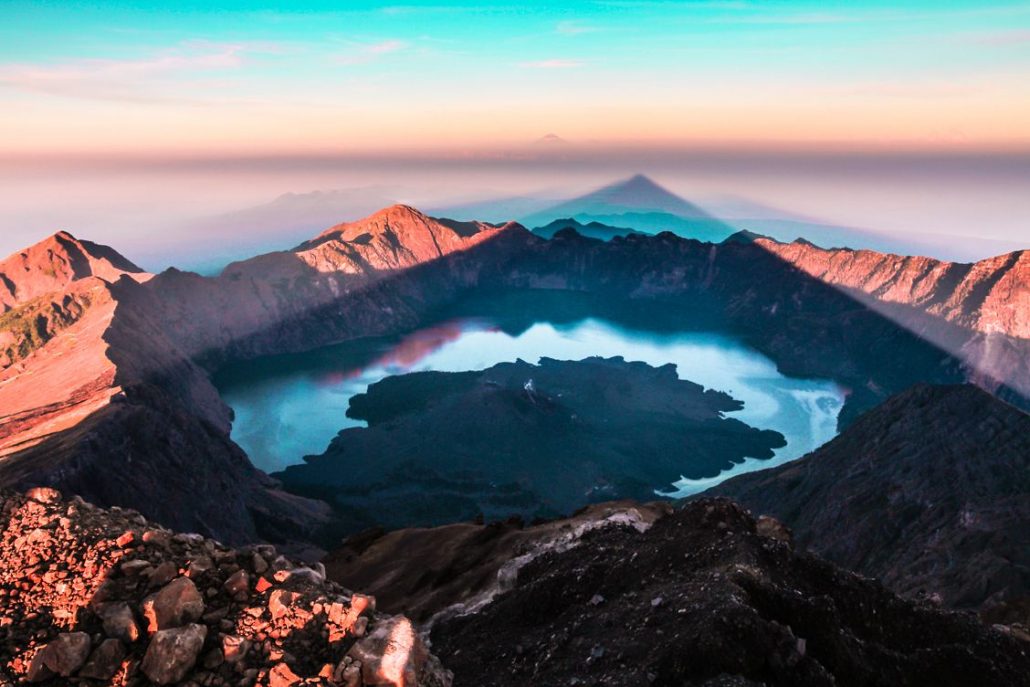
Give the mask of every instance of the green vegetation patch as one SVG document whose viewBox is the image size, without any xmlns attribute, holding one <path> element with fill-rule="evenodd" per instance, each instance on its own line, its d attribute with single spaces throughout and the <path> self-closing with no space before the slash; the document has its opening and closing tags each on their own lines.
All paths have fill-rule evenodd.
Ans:
<svg viewBox="0 0 1030 687">
<path fill-rule="evenodd" d="M 0 367 L 6 367 L 26 357 L 43 346 L 59 332 L 79 320 L 90 306 L 92 300 L 85 294 L 50 294 L 36 299 L 0 315 Z"/>
</svg>

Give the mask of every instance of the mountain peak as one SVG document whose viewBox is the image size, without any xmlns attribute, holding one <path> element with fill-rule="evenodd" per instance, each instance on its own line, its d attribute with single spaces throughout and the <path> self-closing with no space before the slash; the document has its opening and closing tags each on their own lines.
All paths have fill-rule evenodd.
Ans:
<svg viewBox="0 0 1030 687">
<path fill-rule="evenodd" d="M 144 274 L 143 270 L 110 247 L 76 238 L 69 231 L 61 230 L 29 247 L 15 253 L 0 262 L 0 312 L 50 292 L 62 290 L 72 282 L 89 277 L 98 277 L 108 281 L 115 281 L 125 274 Z"/>
<path fill-rule="evenodd" d="M 553 133 L 548 133 L 536 140 L 534 144 L 541 145 L 564 145 L 568 143 L 565 139 Z"/>
</svg>

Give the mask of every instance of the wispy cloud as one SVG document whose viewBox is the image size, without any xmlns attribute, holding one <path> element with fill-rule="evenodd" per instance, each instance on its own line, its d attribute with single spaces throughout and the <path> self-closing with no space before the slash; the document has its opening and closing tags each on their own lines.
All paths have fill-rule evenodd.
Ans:
<svg viewBox="0 0 1030 687">
<path fill-rule="evenodd" d="M 996 46 L 1002 46 L 1019 45 L 1030 43 L 1030 29 L 1014 29 L 972 34 L 970 37 L 973 43 L 981 45 Z"/>
<path fill-rule="evenodd" d="M 1013 6 L 952 9 L 944 7 L 924 10 L 902 8 L 868 9 L 855 8 L 836 11 L 798 11 L 790 10 L 778 12 L 758 5 L 738 8 L 757 10 L 730 17 L 716 18 L 708 21 L 715 23 L 738 23 L 784 25 L 818 25 L 915 22 L 938 20 L 944 18 L 961 18 L 1027 16 L 1027 9 Z"/>
<path fill-rule="evenodd" d="M 409 43 L 399 40 L 391 39 L 369 44 L 359 44 L 349 53 L 337 56 L 334 61 L 338 64 L 349 65 L 367 64 L 385 55 L 402 51 L 410 47 Z"/>
<path fill-rule="evenodd" d="M 556 25 L 555 30 L 558 34 L 569 36 L 573 36 L 588 33 L 592 33 L 598 30 L 596 27 L 584 24 L 580 22 L 572 21 L 561 21 Z"/>
<path fill-rule="evenodd" d="M 584 66 L 584 62 L 579 60 L 569 59 L 546 59 L 544 60 L 523 62 L 518 65 L 525 68 L 540 69 L 561 69 L 576 68 Z"/>
<path fill-rule="evenodd" d="M 892 98 L 922 99 L 967 98 L 983 92 L 984 88 L 983 84 L 976 84 L 963 81 L 924 81 L 917 83 L 890 81 L 870 81 L 827 89 L 827 92 L 832 92 L 843 95 L 878 96 Z"/>
<path fill-rule="evenodd" d="M 57 64 L 14 63 L 0 64 L 0 85 L 23 90 L 77 98 L 142 102 L 170 101 L 177 100 L 166 90 L 170 82 L 206 73 L 235 69 L 243 65 L 248 52 L 278 53 L 281 49 L 275 44 L 227 43 L 215 43 L 203 41 L 187 41 L 175 48 L 158 52 L 150 56 L 137 59 L 79 59 Z"/>
</svg>

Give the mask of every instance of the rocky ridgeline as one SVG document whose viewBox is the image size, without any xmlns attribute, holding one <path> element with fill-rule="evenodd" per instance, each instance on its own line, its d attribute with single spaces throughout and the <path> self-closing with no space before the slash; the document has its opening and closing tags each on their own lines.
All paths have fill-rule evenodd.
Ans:
<svg viewBox="0 0 1030 687">
<path fill-rule="evenodd" d="M 325 578 L 322 566 L 303 567 L 264 545 L 234 549 L 194 534 L 177 534 L 149 523 L 135 511 L 98 509 L 76 497 L 66 502 L 56 490 L 37 488 L 24 495 L 0 494 L 0 685 L 31 683 L 98 685 L 224 685 L 285 687 L 298 684 L 355 687 L 375 685 L 449 685 L 450 677 L 428 652 L 408 618 L 375 613 L 375 598 L 350 592 Z"/>
<path fill-rule="evenodd" d="M 512 586 L 475 613 L 440 619 L 432 627 L 433 650 L 454 674 L 454 687 L 524 687 L 528 685 L 754 687 L 875 687 L 919 686 L 936 687 L 1030 686 L 1030 643 L 1007 627 L 987 627 L 971 613 L 946 612 L 937 607 L 900 598 L 875 581 L 852 574 L 794 548 L 790 531 L 768 516 L 756 519 L 728 499 L 708 499 L 684 504 L 646 528 L 612 527 L 591 529 L 573 546 L 544 553 L 520 568 Z"/>
</svg>

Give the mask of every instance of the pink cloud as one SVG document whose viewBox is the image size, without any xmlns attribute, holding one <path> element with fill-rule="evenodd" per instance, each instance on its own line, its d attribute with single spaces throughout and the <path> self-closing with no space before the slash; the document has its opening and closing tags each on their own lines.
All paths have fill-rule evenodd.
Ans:
<svg viewBox="0 0 1030 687">
<path fill-rule="evenodd" d="M 176 48 L 138 59 L 80 59 L 53 65 L 14 63 L 0 65 L 0 85 L 24 90 L 64 96 L 94 99 L 147 102 L 175 99 L 161 94 L 160 82 L 179 79 L 186 75 L 239 68 L 244 64 L 246 52 L 272 52 L 271 43 L 264 46 L 242 43 L 185 42 Z"/>
<path fill-rule="evenodd" d="M 367 64 L 382 56 L 402 51 L 410 47 L 407 42 L 392 39 L 370 44 L 360 44 L 350 53 L 338 56 L 334 61 L 338 64 L 347 65 Z"/>
</svg>

